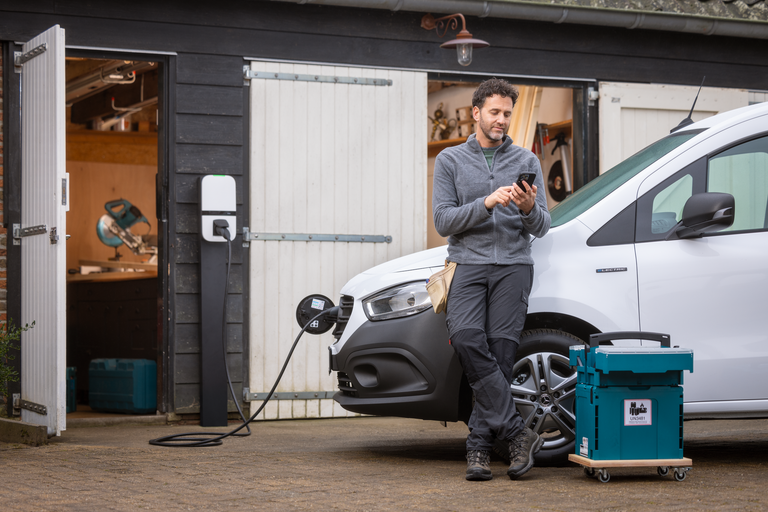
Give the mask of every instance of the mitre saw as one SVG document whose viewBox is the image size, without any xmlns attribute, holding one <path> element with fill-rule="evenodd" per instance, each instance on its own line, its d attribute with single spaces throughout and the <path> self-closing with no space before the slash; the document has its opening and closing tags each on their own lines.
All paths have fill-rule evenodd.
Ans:
<svg viewBox="0 0 768 512">
<path fill-rule="evenodd" d="M 131 227 L 142 222 L 151 227 L 149 222 L 139 209 L 128 201 L 123 199 L 106 202 L 105 207 L 107 213 L 100 218 L 97 224 L 97 234 L 102 243 L 110 247 L 115 247 L 116 253 L 116 258 L 120 258 L 116 248 L 124 244 L 136 255 L 151 254 L 149 262 L 156 261 L 158 249 L 156 235 L 136 235 L 131 232 Z"/>
</svg>

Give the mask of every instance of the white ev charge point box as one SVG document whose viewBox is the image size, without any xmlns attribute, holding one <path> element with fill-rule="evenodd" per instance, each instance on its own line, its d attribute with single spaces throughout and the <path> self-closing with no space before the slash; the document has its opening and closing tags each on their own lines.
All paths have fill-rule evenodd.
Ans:
<svg viewBox="0 0 768 512">
<path fill-rule="evenodd" d="M 226 242 L 225 237 L 214 235 L 213 224 L 214 220 L 222 219 L 227 221 L 229 225 L 230 241 L 234 240 L 236 233 L 236 182 L 232 176 L 222 175 L 207 175 L 202 178 L 200 183 L 201 211 L 201 232 L 204 240 L 210 242 Z"/>
</svg>

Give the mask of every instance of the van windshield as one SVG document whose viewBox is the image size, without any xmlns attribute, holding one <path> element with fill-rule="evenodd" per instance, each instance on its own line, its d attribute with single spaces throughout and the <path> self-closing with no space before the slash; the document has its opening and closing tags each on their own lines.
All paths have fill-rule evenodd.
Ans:
<svg viewBox="0 0 768 512">
<path fill-rule="evenodd" d="M 703 130 L 695 130 L 668 136 L 654 143 L 625 160 L 588 183 L 551 209 L 551 227 L 555 227 L 566 223 L 580 215 L 596 204 L 622 185 L 662 157 L 692 138 Z"/>
</svg>

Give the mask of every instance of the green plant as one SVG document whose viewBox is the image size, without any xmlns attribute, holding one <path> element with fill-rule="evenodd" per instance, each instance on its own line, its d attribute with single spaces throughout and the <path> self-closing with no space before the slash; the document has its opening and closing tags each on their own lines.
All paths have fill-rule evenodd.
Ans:
<svg viewBox="0 0 768 512">
<path fill-rule="evenodd" d="M 8 361 L 15 359 L 15 356 L 8 352 L 12 350 L 19 350 L 19 346 L 13 343 L 20 341 L 21 333 L 34 327 L 35 323 L 34 321 L 30 324 L 20 327 L 14 326 L 12 320 L 4 324 L 0 324 L 0 396 L 7 400 L 8 391 L 7 386 L 8 382 L 17 382 L 19 378 L 18 372 L 7 364 Z"/>
</svg>

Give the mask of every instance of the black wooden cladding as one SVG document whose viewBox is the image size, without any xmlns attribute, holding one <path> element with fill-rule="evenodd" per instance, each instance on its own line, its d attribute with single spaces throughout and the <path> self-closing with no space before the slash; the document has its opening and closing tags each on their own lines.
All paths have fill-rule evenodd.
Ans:
<svg viewBox="0 0 768 512">
<path fill-rule="evenodd" d="M 177 293 L 197 294 L 200 290 L 200 266 L 197 264 L 177 264 L 175 267 L 176 289 Z M 242 294 L 244 290 L 243 275 L 243 269 L 242 264 L 232 264 L 228 284 L 228 293 Z"/>
<path fill-rule="evenodd" d="M 202 55 L 181 54 L 177 60 L 176 113 L 176 145 L 175 208 L 176 263 L 173 270 L 176 296 L 176 321 L 174 379 L 174 408 L 177 413 L 195 413 L 200 411 L 201 352 L 200 337 L 200 215 L 199 211 L 200 179 L 204 174 L 221 174 L 236 175 L 238 212 L 237 225 L 243 227 L 244 179 L 243 120 L 242 59 Z M 227 363 L 237 396 L 241 396 L 247 361 L 243 336 L 244 307 L 243 264 L 244 252 L 239 236 L 232 245 L 232 263 L 227 291 Z M 236 410 L 230 396 L 228 411 Z"/>
<path fill-rule="evenodd" d="M 183 144 L 176 144 L 176 168 L 178 173 L 217 174 L 233 175 L 242 174 L 243 170 L 242 166 L 244 157 L 242 146 L 219 146 Z"/>
<path fill-rule="evenodd" d="M 177 113 L 228 116 L 236 116 L 240 117 L 243 115 L 241 86 L 235 87 L 207 86 L 180 84 L 176 87 L 177 101 Z"/>
<path fill-rule="evenodd" d="M 243 179 L 244 159 L 244 117 L 242 69 L 244 64 L 242 57 L 181 53 L 176 58 L 175 111 L 175 142 L 176 172 L 174 181 L 175 221 L 172 227 L 175 239 L 175 263 L 172 269 L 175 295 L 174 378 L 174 408 L 177 413 L 195 413 L 200 411 L 201 348 L 200 341 L 200 229 L 199 189 L 201 177 L 206 174 L 235 175 L 237 186 L 237 225 L 243 227 L 245 189 Z M 243 264 L 244 252 L 239 236 L 232 245 L 232 263 L 227 288 L 227 363 L 234 387 L 240 397 L 247 369 L 243 335 L 244 307 Z M 236 410 L 230 396 L 229 411 Z"/>
</svg>

